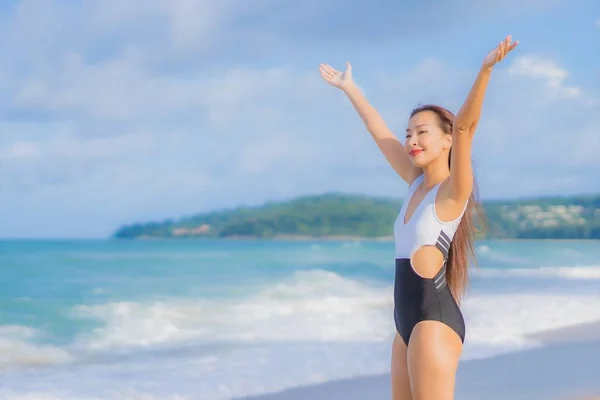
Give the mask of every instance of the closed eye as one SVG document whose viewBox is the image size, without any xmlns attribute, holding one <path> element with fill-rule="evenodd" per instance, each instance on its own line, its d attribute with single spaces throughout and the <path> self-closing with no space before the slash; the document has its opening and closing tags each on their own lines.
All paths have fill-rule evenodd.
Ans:
<svg viewBox="0 0 600 400">
<path fill-rule="evenodd" d="M 428 131 L 422 130 L 421 130 L 416 133 L 418 134 L 425 133 Z M 405 138 L 409 138 L 411 135 L 407 133 L 405 136 Z"/>
</svg>

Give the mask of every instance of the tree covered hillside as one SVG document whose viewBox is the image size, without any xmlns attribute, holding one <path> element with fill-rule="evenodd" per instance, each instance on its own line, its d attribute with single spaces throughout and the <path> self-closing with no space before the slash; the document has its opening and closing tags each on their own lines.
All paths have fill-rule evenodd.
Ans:
<svg viewBox="0 0 600 400">
<path fill-rule="evenodd" d="M 402 200 L 371 197 L 363 195 L 327 194 L 299 197 L 288 201 L 272 202 L 259 206 L 212 211 L 174 220 L 140 223 L 123 226 L 112 235 L 117 238 L 186 237 L 220 238 L 239 237 L 269 238 L 276 237 L 321 237 L 344 236 L 376 238 L 392 236 L 393 232 L 393 223 L 402 204 Z M 487 238 L 545 238 L 600 239 L 600 195 L 536 198 L 522 200 L 490 201 L 482 203 L 486 214 Z"/>
</svg>

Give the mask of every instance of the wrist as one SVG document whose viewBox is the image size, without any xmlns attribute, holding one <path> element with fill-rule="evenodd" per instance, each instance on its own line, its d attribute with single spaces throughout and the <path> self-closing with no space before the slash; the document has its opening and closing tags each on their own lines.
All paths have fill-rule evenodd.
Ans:
<svg viewBox="0 0 600 400">
<path fill-rule="evenodd" d="M 493 65 L 482 65 L 480 69 L 480 73 L 491 73 L 493 69 Z"/>
<path fill-rule="evenodd" d="M 346 83 L 342 86 L 340 88 L 343 92 L 347 93 L 356 89 L 358 88 L 354 82 L 349 82 L 347 83 Z"/>
</svg>

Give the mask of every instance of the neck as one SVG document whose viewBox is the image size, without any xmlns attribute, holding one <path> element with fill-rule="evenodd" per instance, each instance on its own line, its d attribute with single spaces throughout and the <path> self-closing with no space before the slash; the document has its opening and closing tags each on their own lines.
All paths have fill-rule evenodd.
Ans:
<svg viewBox="0 0 600 400">
<path fill-rule="evenodd" d="M 424 179 L 423 186 L 427 189 L 432 187 L 442 182 L 450 175 L 450 171 L 448 165 L 447 156 L 441 156 L 431 162 L 423 167 Z"/>
</svg>

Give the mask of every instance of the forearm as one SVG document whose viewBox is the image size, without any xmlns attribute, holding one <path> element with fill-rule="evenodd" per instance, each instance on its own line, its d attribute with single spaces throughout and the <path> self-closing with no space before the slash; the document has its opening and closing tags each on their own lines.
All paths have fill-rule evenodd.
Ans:
<svg viewBox="0 0 600 400">
<path fill-rule="evenodd" d="M 485 94 L 489 81 L 492 72 L 492 68 L 488 67 L 481 68 L 471 89 L 463 105 L 456 116 L 454 124 L 455 131 L 460 132 L 473 132 L 480 118 Z"/>
<path fill-rule="evenodd" d="M 354 83 L 343 89 L 344 92 L 363 121 L 368 131 L 373 135 L 380 135 L 382 130 L 376 129 L 386 124 L 379 112 L 373 107 L 365 96 Z"/>
</svg>

